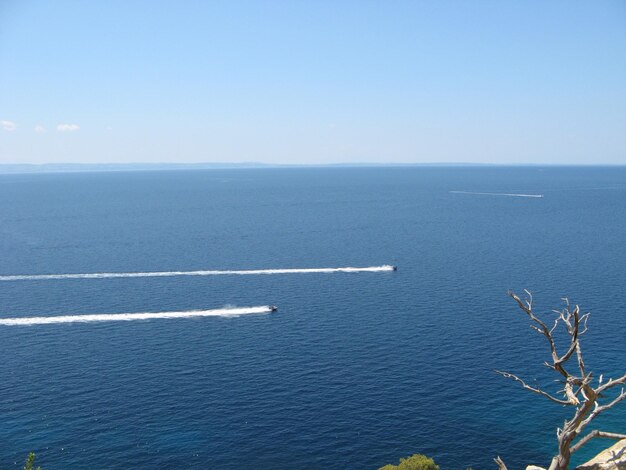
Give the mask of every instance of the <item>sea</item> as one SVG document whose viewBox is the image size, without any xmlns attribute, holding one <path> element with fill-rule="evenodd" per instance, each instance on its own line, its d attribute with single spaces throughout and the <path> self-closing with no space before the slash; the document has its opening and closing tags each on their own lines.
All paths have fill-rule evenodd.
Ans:
<svg viewBox="0 0 626 470">
<path fill-rule="evenodd" d="M 626 167 L 490 166 L 427 167 L 288 168 L 60 173 L 0 175 L 0 320 L 36 317 L 127 314 L 125 321 L 66 321 L 50 324 L 0 325 L 0 469 L 21 469 L 29 452 L 35 452 L 42 470 L 129 469 L 375 469 L 415 453 L 427 454 L 444 469 L 493 469 L 498 455 L 514 470 L 531 463 L 547 466 L 556 449 L 556 430 L 573 411 L 527 391 L 494 371 L 509 371 L 556 394 L 562 385 L 544 365 L 550 349 L 506 292 L 532 293 L 536 311 L 551 322 L 566 297 L 591 315 L 581 341 L 588 368 L 608 378 L 626 373 Z M 625 403 L 600 417 L 595 428 L 626 433 Z M 600 440 L 575 454 L 575 462 L 583 462 L 609 443 Z M 183 312 L 170 318 L 136 318 L 133 313 Z M 334 269 L 397 266 L 394 270 L 338 270 Z M 156 273 L 164 275 L 107 276 L 102 273 Z M 213 311 L 203 317 L 188 312 Z"/>
</svg>

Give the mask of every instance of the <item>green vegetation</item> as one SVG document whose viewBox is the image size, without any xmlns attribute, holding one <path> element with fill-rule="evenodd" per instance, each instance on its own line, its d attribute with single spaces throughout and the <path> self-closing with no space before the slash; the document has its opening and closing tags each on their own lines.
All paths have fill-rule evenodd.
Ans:
<svg viewBox="0 0 626 470">
<path fill-rule="evenodd" d="M 435 463 L 433 459 L 429 458 L 424 455 L 420 454 L 415 454 L 407 458 L 401 458 L 399 464 L 395 465 L 389 464 L 382 467 L 378 470 L 439 470 L 439 466 Z"/>
<path fill-rule="evenodd" d="M 36 467 L 38 468 L 34 469 L 35 455 L 35 454 L 31 452 L 28 457 L 27 459 L 23 470 L 41 470 L 41 467 Z"/>
</svg>

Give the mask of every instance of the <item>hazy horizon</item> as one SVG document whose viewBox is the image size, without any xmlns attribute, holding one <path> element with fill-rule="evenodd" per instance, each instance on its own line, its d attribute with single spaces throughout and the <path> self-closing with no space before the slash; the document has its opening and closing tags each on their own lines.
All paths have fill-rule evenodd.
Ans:
<svg viewBox="0 0 626 470">
<path fill-rule="evenodd" d="M 260 162 L 270 165 L 465 164 L 626 165 L 626 4 L 617 0 L 592 3 L 489 2 L 327 2 L 303 3 L 276 1 L 171 4 L 163 2 L 22 2 L 10 0 L 0 3 L 0 69 L 7 71 L 0 75 L 0 164 L 230 164 Z"/>
<path fill-rule="evenodd" d="M 613 167 L 618 168 L 626 166 L 620 163 L 612 164 L 572 164 L 504 163 L 493 164 L 487 163 L 457 162 L 446 162 L 398 163 L 388 162 L 384 163 L 376 162 L 363 163 L 359 162 L 345 163 L 300 164 L 294 163 L 287 164 L 256 162 L 238 162 L 234 163 L 220 162 L 205 162 L 187 163 L 165 162 L 148 162 L 142 163 L 129 162 L 125 163 L 20 163 L 15 164 L 7 163 L 0 163 L 0 175 L 25 174 L 70 173 L 121 172 L 180 171 L 281 169 L 313 169 L 326 168 L 330 169 L 363 168 L 464 168 L 508 168 L 552 168 L 583 167 L 594 168 Z"/>
</svg>

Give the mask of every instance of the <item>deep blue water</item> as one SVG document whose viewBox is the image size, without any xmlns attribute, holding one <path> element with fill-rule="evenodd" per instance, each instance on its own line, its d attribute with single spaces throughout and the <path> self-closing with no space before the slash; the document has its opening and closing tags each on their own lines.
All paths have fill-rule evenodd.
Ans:
<svg viewBox="0 0 626 470">
<path fill-rule="evenodd" d="M 493 369 L 508 369 L 529 378 L 552 379 L 541 363 L 548 357 L 545 345 L 506 295 L 508 289 L 533 291 L 538 309 L 551 310 L 566 295 L 593 313 L 583 344 L 591 367 L 614 375 L 626 365 L 626 320 L 624 300 L 626 281 L 626 168 L 325 168 L 18 175 L 0 175 L 0 275 L 21 274 L 365 266 L 397 264 L 395 273 L 319 274 L 0 282 L 0 317 L 182 310 L 276 304 L 280 311 L 263 316 L 52 325 L 0 328 L 0 468 L 20 468 L 28 451 L 35 451 L 44 470 L 216 468 L 303 469 L 374 469 L 417 451 L 433 457 L 444 469 L 493 468 L 492 458 L 500 454 L 512 469 L 527 463 L 547 464 L 554 449 L 554 430 L 567 415 L 563 409 L 494 374 Z M 625 405 L 603 419 L 605 429 L 626 432 Z M 454 190 L 544 194 L 543 199 L 449 193 Z"/>
</svg>

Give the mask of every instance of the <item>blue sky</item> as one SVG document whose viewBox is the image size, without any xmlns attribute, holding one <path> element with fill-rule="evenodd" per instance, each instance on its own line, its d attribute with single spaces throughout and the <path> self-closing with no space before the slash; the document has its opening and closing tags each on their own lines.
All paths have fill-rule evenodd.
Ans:
<svg viewBox="0 0 626 470">
<path fill-rule="evenodd" d="M 622 1 L 361 1 L 321 0 L 299 1 L 62 1 L 0 0 L 0 163 L 91 162 L 223 162 L 261 161 L 271 163 L 388 162 L 583 163 L 626 164 L 626 3 Z"/>
</svg>

